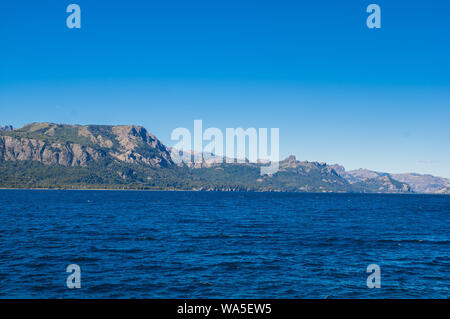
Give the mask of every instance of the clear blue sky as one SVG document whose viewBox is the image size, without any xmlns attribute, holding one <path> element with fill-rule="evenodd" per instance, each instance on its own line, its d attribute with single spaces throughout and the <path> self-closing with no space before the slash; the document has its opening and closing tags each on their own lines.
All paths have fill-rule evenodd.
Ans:
<svg viewBox="0 0 450 319">
<path fill-rule="evenodd" d="M 194 119 L 202 119 L 205 127 L 280 127 L 281 157 L 294 154 L 300 159 L 343 164 L 347 169 L 364 168 L 393 172 L 418 172 L 450 177 L 450 1 L 360 0 L 285 1 L 212 0 L 122 1 L 43 0 L 39 1 L 1 1 L 0 9 L 0 125 L 11 124 L 17 127 L 36 121 L 82 124 L 141 124 L 170 146 L 171 131 L 178 126 L 192 128 Z M 66 6 L 71 3 L 78 3 L 82 10 L 82 29 L 73 31 L 66 27 Z M 371 3 L 380 4 L 382 11 L 382 30 L 371 30 L 366 27 L 366 6 Z"/>
</svg>

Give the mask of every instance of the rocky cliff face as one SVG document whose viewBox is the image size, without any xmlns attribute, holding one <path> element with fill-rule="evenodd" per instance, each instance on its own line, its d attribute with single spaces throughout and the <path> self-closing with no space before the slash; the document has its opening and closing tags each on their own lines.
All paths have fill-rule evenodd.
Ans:
<svg viewBox="0 0 450 319">
<path fill-rule="evenodd" d="M 98 151 L 97 151 L 90 147 L 72 143 L 63 144 L 57 143 L 49 143 L 41 140 L 25 138 L 16 138 L 9 136 L 0 136 L 0 158 L 1 158 L 7 161 L 14 161 L 18 160 L 25 161 L 27 160 L 40 162 L 46 165 L 53 165 L 57 164 L 65 166 L 86 166 L 90 160 L 98 160 L 105 155 Z"/>
<path fill-rule="evenodd" d="M 412 173 L 407 174 L 391 174 L 392 177 L 401 182 L 408 183 L 415 192 L 422 193 L 449 194 L 450 194 L 450 179 L 443 178 L 430 175 L 424 175 Z"/>
<path fill-rule="evenodd" d="M 364 178 L 352 184 L 353 185 L 361 187 L 365 192 L 382 193 L 408 193 L 412 191 L 411 187 L 406 183 L 399 182 L 388 175 L 382 175 L 384 176 L 379 176 L 371 178 Z"/>
<path fill-rule="evenodd" d="M 169 152 L 161 142 L 153 135 L 147 132 L 145 128 L 138 126 L 93 126 L 61 125 L 50 123 L 35 123 L 11 132 L 3 132 L 0 136 L 0 159 L 7 161 L 36 161 L 48 165 L 77 166 L 86 166 L 91 162 L 96 162 L 102 160 L 114 160 L 129 163 L 140 163 L 156 167 L 165 167 L 173 165 Z"/>
<path fill-rule="evenodd" d="M 371 192 L 390 193 L 399 193 L 412 192 L 417 191 L 412 188 L 410 184 L 409 184 L 403 180 L 396 179 L 394 175 L 373 171 L 366 169 L 359 169 L 348 171 L 346 171 L 344 167 L 340 165 L 330 165 L 338 174 L 344 178 L 350 183 L 355 186 L 359 187 L 363 187 L 367 191 Z"/>
</svg>

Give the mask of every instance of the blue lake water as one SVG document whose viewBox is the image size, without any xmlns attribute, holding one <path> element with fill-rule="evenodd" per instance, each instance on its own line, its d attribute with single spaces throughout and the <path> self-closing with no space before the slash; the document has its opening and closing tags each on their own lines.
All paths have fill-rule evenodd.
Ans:
<svg viewBox="0 0 450 319">
<path fill-rule="evenodd" d="M 446 298 L 450 297 L 450 196 L 410 195 L 253 193 L 198 192 L 0 190 L 0 297 L 5 298 Z M 66 284 L 66 266 L 74 263 L 81 267 L 81 289 L 67 289 Z M 366 284 L 368 264 L 381 266 L 381 288 L 369 289 Z"/>
</svg>

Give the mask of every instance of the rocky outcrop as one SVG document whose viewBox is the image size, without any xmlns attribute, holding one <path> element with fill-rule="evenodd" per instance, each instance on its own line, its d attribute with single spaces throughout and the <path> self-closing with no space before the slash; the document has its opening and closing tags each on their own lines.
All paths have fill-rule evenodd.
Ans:
<svg viewBox="0 0 450 319">
<path fill-rule="evenodd" d="M 36 161 L 48 165 L 77 166 L 86 166 L 91 162 L 102 160 L 115 160 L 127 163 L 139 163 L 156 167 L 165 167 L 173 165 L 169 152 L 163 144 L 153 135 L 147 132 L 145 128 L 138 126 L 97 126 L 61 125 L 50 123 L 33 123 L 13 132 L 4 132 L 0 137 L 0 159 L 7 161 Z"/>
<path fill-rule="evenodd" d="M 20 138 L 16 138 L 8 136 L 0 136 L 0 158 L 7 161 L 23 160 L 36 161 L 48 165 L 79 166 L 85 166 L 92 160 L 98 160 L 104 155 L 90 147 L 77 144 L 67 143 L 69 144 L 49 143 L 34 139 Z"/>
<path fill-rule="evenodd" d="M 167 167 L 174 164 L 172 161 L 169 150 L 152 134 L 148 133 L 145 128 L 138 126 L 115 126 L 111 128 L 116 140 L 119 144 L 118 151 L 112 152 L 110 154 L 119 160 L 128 163 L 142 163 L 147 165 Z"/>
<path fill-rule="evenodd" d="M 400 182 L 394 179 L 388 175 L 384 175 L 371 178 L 364 178 L 360 181 L 356 182 L 352 185 L 360 187 L 364 192 L 379 193 L 409 193 L 412 191 L 410 186 L 408 184 Z"/>
<path fill-rule="evenodd" d="M 404 182 L 409 184 L 415 192 L 422 193 L 450 194 L 450 179 L 443 178 L 430 175 L 424 175 L 413 173 L 405 174 L 391 174 L 392 177 L 399 181 Z"/>
<path fill-rule="evenodd" d="M 329 167 L 331 168 L 338 174 L 344 178 L 355 187 L 362 189 L 363 192 L 388 193 L 408 193 L 413 191 L 409 184 L 398 180 L 394 178 L 390 174 L 373 171 L 366 169 L 361 169 L 346 171 L 344 167 L 340 165 L 330 165 Z"/>
</svg>

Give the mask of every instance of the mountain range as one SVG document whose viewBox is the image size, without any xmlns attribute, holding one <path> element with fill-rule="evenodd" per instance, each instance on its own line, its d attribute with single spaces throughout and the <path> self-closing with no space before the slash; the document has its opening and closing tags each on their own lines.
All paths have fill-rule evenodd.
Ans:
<svg viewBox="0 0 450 319">
<path fill-rule="evenodd" d="M 330 165 L 338 174 L 346 179 L 351 183 L 363 182 L 369 179 L 391 179 L 408 184 L 413 192 L 420 193 L 450 194 L 450 179 L 433 176 L 428 174 L 424 175 L 415 173 L 393 174 L 374 171 L 366 169 L 361 169 L 346 171 L 344 167 L 340 165 Z"/>
<path fill-rule="evenodd" d="M 138 189 L 171 190 L 233 191 L 320 192 L 389 193 L 429 193 L 450 194 L 450 180 L 429 175 L 409 174 L 388 174 L 363 169 L 347 171 L 342 166 L 316 162 L 298 161 L 293 155 L 279 162 L 279 171 L 272 175 L 260 175 L 261 163 L 215 163 L 213 154 L 204 154 L 204 162 L 194 165 L 176 164 L 171 157 L 171 149 L 163 144 L 143 127 L 134 125 L 109 126 L 105 125 L 72 125 L 49 123 L 31 123 L 19 129 L 14 129 L 10 126 L 0 129 L 0 188 L 52 188 L 75 189 Z"/>
</svg>

